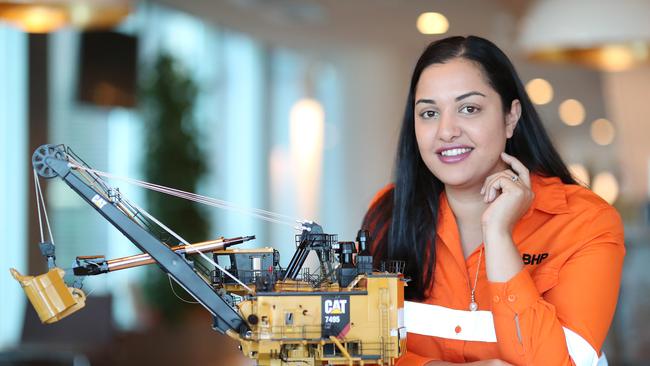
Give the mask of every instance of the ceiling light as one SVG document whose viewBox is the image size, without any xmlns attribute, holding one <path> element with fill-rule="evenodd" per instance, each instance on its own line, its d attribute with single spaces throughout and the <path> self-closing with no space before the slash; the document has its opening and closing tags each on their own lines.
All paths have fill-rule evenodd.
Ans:
<svg viewBox="0 0 650 366">
<path fill-rule="evenodd" d="M 567 125 L 572 126 L 576 126 L 582 124 L 585 118 L 585 110 L 582 104 L 578 101 L 574 99 L 567 99 L 560 104 L 559 109 L 559 114 L 562 121 Z"/>
<path fill-rule="evenodd" d="M 585 186 L 589 186 L 590 182 L 590 178 L 589 173 L 587 169 L 584 165 L 577 163 L 573 164 L 569 164 L 568 168 L 572 176 L 581 184 Z"/>
<path fill-rule="evenodd" d="M 606 172 L 599 173 L 594 179 L 592 187 L 593 192 L 597 194 L 606 201 L 611 204 L 615 202 L 618 196 L 619 192 L 619 186 L 617 181 L 615 177 L 612 173 L 605 171 Z"/>
<path fill-rule="evenodd" d="M 442 34 L 446 33 L 449 27 L 449 23 L 446 17 L 440 13 L 432 12 L 427 12 L 421 14 L 418 18 L 416 24 L 418 30 L 423 34 Z"/>
<path fill-rule="evenodd" d="M 530 98 L 533 103 L 539 105 L 543 105 L 549 103 L 553 98 L 553 89 L 550 83 L 545 80 L 540 78 L 536 78 L 529 81 L 526 85 L 526 90 Z"/>
<path fill-rule="evenodd" d="M 16 1 L 0 2 L 0 21 L 8 23 L 26 32 L 33 33 L 45 33 L 52 32 L 67 26 L 72 26 L 85 29 L 106 29 L 111 28 L 118 24 L 129 14 L 131 8 L 129 0 L 114 0 L 75 2 L 69 1 L 45 1 L 23 2 Z"/>
<path fill-rule="evenodd" d="M 608 145 L 612 143 L 615 136 L 615 129 L 612 123 L 605 119 L 598 119 L 593 121 L 591 127 L 591 136 L 594 141 L 598 144 L 603 146 Z"/>
<path fill-rule="evenodd" d="M 650 13 L 650 1 L 643 0 L 592 1 L 588 0 L 538 0 L 531 6 L 530 11 L 523 17 L 518 44 L 531 59 L 540 61 L 576 63 L 605 71 L 622 71 L 639 64 L 650 62 L 650 22 L 648 17 Z"/>
</svg>

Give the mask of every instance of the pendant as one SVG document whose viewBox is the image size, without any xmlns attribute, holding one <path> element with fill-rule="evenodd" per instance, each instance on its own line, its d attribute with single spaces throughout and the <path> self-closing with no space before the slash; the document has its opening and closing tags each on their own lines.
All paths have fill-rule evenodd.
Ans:
<svg viewBox="0 0 650 366">
<path fill-rule="evenodd" d="M 473 301 L 471 302 L 469 307 L 470 311 L 474 311 L 478 310 L 478 306 L 476 302 Z"/>
</svg>

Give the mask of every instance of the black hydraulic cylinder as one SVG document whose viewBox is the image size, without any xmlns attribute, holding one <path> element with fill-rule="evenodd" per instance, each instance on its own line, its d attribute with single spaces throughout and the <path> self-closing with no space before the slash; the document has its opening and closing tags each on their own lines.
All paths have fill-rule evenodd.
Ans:
<svg viewBox="0 0 650 366">
<path fill-rule="evenodd" d="M 302 242 L 299 247 L 294 254 L 288 267 L 287 268 L 286 273 L 284 279 L 295 279 L 303 265 L 310 251 L 306 247 L 306 242 Z"/>
<path fill-rule="evenodd" d="M 356 258 L 356 266 L 359 273 L 372 274 L 373 264 L 373 258 L 369 248 L 370 246 L 370 241 L 369 232 L 366 230 L 359 230 L 357 237 L 357 242 L 359 246 L 359 252 Z"/>
</svg>

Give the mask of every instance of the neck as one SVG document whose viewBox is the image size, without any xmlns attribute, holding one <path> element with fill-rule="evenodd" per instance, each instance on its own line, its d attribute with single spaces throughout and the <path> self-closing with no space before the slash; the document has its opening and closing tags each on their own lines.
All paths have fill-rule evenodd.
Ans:
<svg viewBox="0 0 650 366">
<path fill-rule="evenodd" d="M 484 179 L 478 182 L 461 186 L 455 186 L 445 185 L 445 192 L 451 209 L 459 226 L 463 226 L 467 228 L 480 228 L 481 222 L 481 217 L 483 213 L 487 208 L 488 204 L 484 202 L 484 196 L 479 193 L 484 182 Z M 499 171 L 505 170 L 508 166 L 502 161 L 498 161 L 489 173 L 488 176 Z"/>
<path fill-rule="evenodd" d="M 483 197 L 480 193 L 481 186 L 468 188 L 461 188 L 445 186 L 445 191 L 449 205 L 454 215 L 459 226 L 480 226 L 481 222 L 481 217 L 488 205 L 484 202 Z"/>
</svg>

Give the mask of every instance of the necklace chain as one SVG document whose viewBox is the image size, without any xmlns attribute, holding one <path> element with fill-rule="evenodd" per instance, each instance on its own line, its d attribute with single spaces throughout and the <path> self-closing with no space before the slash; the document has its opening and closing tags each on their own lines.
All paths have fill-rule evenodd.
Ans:
<svg viewBox="0 0 650 366">
<path fill-rule="evenodd" d="M 479 257 L 475 276 L 474 285 L 471 289 L 470 303 L 469 307 L 471 311 L 475 311 L 479 308 L 475 300 L 475 293 L 477 285 L 480 268 L 481 263 L 482 259 L 483 247 L 482 247 L 479 253 Z"/>
</svg>

